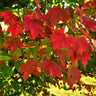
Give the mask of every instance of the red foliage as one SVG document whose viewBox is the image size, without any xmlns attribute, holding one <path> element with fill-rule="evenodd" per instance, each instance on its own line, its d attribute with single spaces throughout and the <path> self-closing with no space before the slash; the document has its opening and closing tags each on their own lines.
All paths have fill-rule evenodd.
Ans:
<svg viewBox="0 0 96 96">
<path fill-rule="evenodd" d="M 39 0 L 35 0 L 35 1 L 37 4 L 38 5 L 39 4 Z"/>
<path fill-rule="evenodd" d="M 9 36 L 5 42 L 4 46 L 9 46 L 12 53 L 18 48 L 16 47 L 22 48 L 22 43 L 19 38 L 14 39 L 14 40 L 10 37 Z"/>
<path fill-rule="evenodd" d="M 75 82 L 76 81 L 72 78 L 69 78 L 68 77 L 67 82 L 71 89 L 72 89 L 72 87 Z"/>
<path fill-rule="evenodd" d="M 49 25 L 50 24 L 53 26 L 57 25 L 60 20 L 64 22 L 64 23 L 67 22 L 71 15 L 70 11 L 68 10 L 70 9 L 61 9 L 60 7 L 56 6 L 57 7 L 50 8 L 47 14 L 48 18 Z"/>
<path fill-rule="evenodd" d="M 59 49 L 57 50 L 56 51 L 58 56 L 60 61 L 61 61 L 61 63 L 66 73 L 66 66 L 65 62 L 69 59 L 70 59 L 70 54 L 68 50 L 65 50 Z"/>
<path fill-rule="evenodd" d="M 14 14 L 13 15 L 11 11 L 7 10 L 5 10 L 5 11 L 1 13 L 1 17 L 4 17 L 4 20 L 3 20 L 5 24 L 10 24 L 8 23 L 14 22 L 18 19 L 17 18 Z"/>
<path fill-rule="evenodd" d="M 72 65 L 76 60 L 78 61 L 79 59 L 82 63 L 84 65 L 85 68 L 87 63 L 88 63 L 87 60 L 90 60 L 90 55 L 86 51 L 89 51 L 89 46 L 86 41 L 84 37 L 80 37 L 80 38 L 74 37 L 72 41 L 72 48 L 70 49 L 70 56 L 71 56 L 71 60 L 72 60 Z M 81 57 L 84 57 L 84 58 Z M 82 59 L 81 59 L 82 58 Z M 85 58 L 85 59 L 84 59 Z"/>
<path fill-rule="evenodd" d="M 25 31 L 30 31 L 30 37 L 31 35 L 32 39 L 35 39 L 39 34 L 43 35 L 43 22 L 36 18 L 35 15 L 37 15 L 33 13 L 33 14 L 28 13 L 24 18 Z"/>
<path fill-rule="evenodd" d="M 19 70 L 19 72 L 24 72 L 23 78 L 25 83 L 25 81 L 26 81 L 31 73 L 34 75 L 39 77 L 40 76 L 42 71 L 42 67 L 40 62 L 36 60 L 31 59 L 26 62 L 27 63 L 22 64 L 22 65 Z"/>
<path fill-rule="evenodd" d="M 76 81 L 80 82 L 80 79 L 81 77 L 79 69 L 73 66 L 70 68 L 69 67 L 68 73 L 68 77 L 69 77 L 73 76 L 71 77 Z"/>
<path fill-rule="evenodd" d="M 22 34 L 23 34 L 23 27 L 22 26 L 18 24 L 12 23 L 8 28 L 7 32 L 11 32 L 11 37 L 12 35 L 13 39 L 15 39 L 17 35 Z"/>
<path fill-rule="evenodd" d="M 70 16 L 74 14 L 70 11 L 72 11 L 68 6 L 66 9 L 62 9 L 61 12 L 62 12 L 61 15 L 60 20 L 64 22 L 62 23 L 66 23 L 72 16 Z"/>
<path fill-rule="evenodd" d="M 76 8 L 78 9 L 76 11 L 77 13 L 80 18 L 82 24 L 84 24 L 85 28 L 89 30 L 91 30 L 91 29 L 96 32 L 96 22 L 87 16 L 85 17 L 83 12 L 78 6 Z"/>
<path fill-rule="evenodd" d="M 96 22 L 92 20 L 92 19 L 87 16 L 83 18 L 83 23 L 86 28 L 86 29 L 91 30 L 89 29 L 94 29 L 92 30 L 96 32 Z"/>
<path fill-rule="evenodd" d="M 72 87 L 75 82 L 76 81 L 80 82 L 81 75 L 79 69 L 77 67 L 73 66 L 69 68 L 68 71 L 68 78 L 66 80 L 63 76 L 63 80 L 64 84 L 66 81 L 72 90 Z"/>
<path fill-rule="evenodd" d="M 41 13 L 39 6 L 39 0 L 35 0 L 35 1 L 37 5 L 37 11 L 32 13 L 32 14 L 29 12 L 23 17 L 24 23 L 23 22 L 21 26 L 21 21 L 17 21 L 17 17 L 10 11 L 6 10 L 5 11 L 1 13 L 1 17 L 4 17 L 4 20 L 5 24 L 9 24 L 8 27 L 7 33 L 2 34 L 2 29 L 0 24 L 0 35 L 8 36 L 8 38 L 3 38 L 5 41 L 5 43 L 3 47 L 1 48 L 7 49 L 3 51 L 6 51 L 9 47 L 12 53 L 19 47 L 22 50 L 24 47 L 28 52 L 25 52 L 24 55 L 29 52 L 29 50 L 32 50 L 32 53 L 28 58 L 27 56 L 28 61 L 21 66 L 19 70 L 19 72 L 24 72 L 23 76 L 24 82 L 28 79 L 29 75 L 32 74 L 36 76 L 40 77 L 41 73 L 45 70 L 49 76 L 50 73 L 52 76 L 52 78 L 59 77 L 60 80 L 61 78 L 62 80 L 61 75 L 64 76 L 63 72 L 64 73 L 67 74 L 68 77 L 66 79 L 63 77 L 63 81 L 68 83 L 71 88 L 72 88 L 73 85 L 75 81 L 76 81 L 80 82 L 80 78 L 81 78 L 80 72 L 78 68 L 78 61 L 80 61 L 84 66 L 85 68 L 88 63 L 88 59 L 89 61 L 91 58 L 89 54 L 89 48 L 91 47 L 93 52 L 96 45 L 96 40 L 91 38 L 93 37 L 89 35 L 90 30 L 96 31 L 96 23 L 94 20 L 93 21 L 89 15 L 87 16 L 85 15 L 84 10 L 85 8 L 89 9 L 91 4 L 96 5 L 95 2 L 96 1 L 84 3 L 83 4 L 82 8 L 76 6 L 76 13 L 77 13 L 76 17 L 77 17 L 79 16 L 80 20 L 77 18 L 75 21 L 74 17 L 75 19 L 74 11 L 67 7 L 66 9 L 61 8 L 56 6 L 52 8 L 49 9 L 47 14 L 45 14 Z M 33 56 L 30 56 L 34 54 L 35 47 L 38 47 L 38 53 L 35 55 L 36 57 L 34 61 Z M 23 38 L 23 30 L 27 32 L 27 36 L 29 36 L 29 35 L 33 38 L 28 37 L 28 43 L 27 40 L 24 36 Z M 59 24 L 59 21 L 63 21 L 61 25 L 64 27 L 57 29 L 54 29 L 54 25 L 57 28 L 58 28 Z M 69 27 L 68 32 L 65 32 L 65 26 Z M 22 36 L 22 41 L 21 43 L 20 37 L 21 34 Z M 1 60 L 0 63 L 0 65 L 3 65 L 6 63 L 3 64 Z M 50 52 L 46 52 L 47 48 L 48 49 L 48 47 Z M 11 32 L 11 36 L 9 36 L 8 32 Z M 78 36 L 79 33 L 84 36 L 79 36 Z M 40 61 L 41 63 L 43 58 L 43 64 L 40 63 Z M 37 43 L 38 44 L 35 44 L 34 39 Z M 30 44 L 31 39 L 33 39 L 33 40 Z M 69 67 L 65 65 L 69 64 Z M 80 32 L 78 32 L 78 28 L 79 29 Z M 86 38 L 88 38 L 88 42 L 87 43 L 87 39 Z M 91 43 L 93 43 L 94 47 L 92 45 Z M 16 58 L 11 58 L 15 60 Z M 31 47 L 31 43 L 33 44 Z M 74 22 L 74 25 L 70 25 L 73 24 Z M 72 33 L 70 36 L 71 31 Z M 25 41 L 23 44 L 22 43 L 24 41 Z M 53 49 L 52 51 L 51 46 Z M 87 37 L 85 38 L 84 35 L 85 36 Z M 47 39 L 45 38 L 46 36 L 47 38 Z M 43 38 L 44 40 L 44 41 L 42 40 Z M 27 49 L 25 48 L 28 48 L 28 51 Z M 26 58 L 26 56 L 23 57 Z M 32 57 L 32 59 L 30 59 L 31 57 Z M 51 58 L 50 59 L 50 60 L 47 59 Z M 56 62 L 54 61 L 55 59 L 56 61 Z M 65 69 L 69 68 L 68 69 L 68 70 Z M 76 23 L 76 27 L 75 25 Z M 48 42 L 48 46 L 47 44 Z M 51 45 L 52 42 L 52 46 Z M 90 47 L 89 46 L 90 43 Z"/>
<path fill-rule="evenodd" d="M 92 4 L 93 8 L 96 8 L 96 0 L 93 0 L 93 6 Z"/>
<path fill-rule="evenodd" d="M 55 77 L 58 76 L 60 79 L 62 74 L 62 69 L 60 65 L 57 63 L 50 61 L 46 59 L 43 60 L 43 65 L 42 66 L 44 71 L 45 69 L 48 75 L 51 74 L 53 79 Z"/>
<path fill-rule="evenodd" d="M 53 26 L 57 25 L 58 21 L 59 22 L 61 14 L 61 8 L 59 7 L 52 7 L 54 8 L 50 8 L 47 14 L 49 23 Z"/>
<path fill-rule="evenodd" d="M 74 51 L 75 52 L 79 52 L 80 54 L 80 56 L 83 52 L 87 50 L 88 51 L 89 50 L 89 46 L 86 41 L 84 37 L 79 37 L 81 38 L 75 37 L 74 37 L 72 41 L 72 48 Z"/>
<path fill-rule="evenodd" d="M 88 63 L 87 59 L 88 60 L 92 59 L 91 58 L 89 54 L 85 51 L 86 52 L 82 52 L 84 53 L 79 57 L 79 59 L 84 66 L 85 68 Z"/>
<path fill-rule="evenodd" d="M 92 4 L 92 1 L 89 1 L 85 3 L 83 2 L 82 1 L 83 6 L 82 7 L 83 11 L 85 9 L 90 9 L 90 5 Z"/>
<path fill-rule="evenodd" d="M 76 12 L 77 14 L 80 18 L 81 22 L 83 22 L 83 16 L 84 14 L 82 10 L 77 6 L 76 7 Z"/>
<path fill-rule="evenodd" d="M 90 39 L 88 40 L 92 40 L 91 36 L 85 31 L 86 30 L 81 29 L 82 33 L 88 38 Z"/>
<path fill-rule="evenodd" d="M 53 27 L 50 26 L 52 25 L 46 24 L 45 27 L 44 33 L 44 37 L 46 37 L 50 36 L 53 32 L 54 31 Z"/>
<path fill-rule="evenodd" d="M 67 48 L 67 49 L 70 48 L 71 42 L 71 36 L 66 36 L 66 34 L 64 34 L 64 29 L 63 28 L 61 29 L 54 30 L 54 33 L 52 34 L 50 38 L 50 42 L 54 43 L 52 44 L 52 48 L 55 50 L 62 47 Z"/>
</svg>

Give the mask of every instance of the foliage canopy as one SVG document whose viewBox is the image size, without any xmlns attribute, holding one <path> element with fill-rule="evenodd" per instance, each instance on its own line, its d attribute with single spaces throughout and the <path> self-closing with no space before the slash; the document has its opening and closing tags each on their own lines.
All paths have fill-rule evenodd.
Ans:
<svg viewBox="0 0 96 96">
<path fill-rule="evenodd" d="M 58 80 L 62 80 L 65 84 L 66 81 L 72 90 L 72 88 L 73 84 L 79 82 L 80 84 L 81 73 L 82 71 L 86 72 L 83 74 L 94 73 L 95 75 L 96 67 L 95 60 L 96 52 L 95 53 L 96 45 L 96 9 L 96 1 L 94 0 L 86 2 L 82 0 L 64 0 L 66 1 L 58 0 L 22 0 L 16 0 L 8 5 L 3 5 L 4 3 L 2 2 L 7 2 L 9 1 L 0 0 L 3 1 L 0 3 L 2 10 L 1 8 L 0 19 L 1 23 L 0 24 L 0 81 L 2 82 L 0 85 L 0 89 L 1 95 L 8 96 L 19 94 L 19 96 L 22 92 L 25 96 L 26 92 L 34 96 L 43 91 L 44 96 L 46 95 L 46 96 L 50 94 L 51 93 L 48 93 L 46 88 L 47 88 L 49 83 L 53 84 L 57 84 L 59 86 Z"/>
</svg>

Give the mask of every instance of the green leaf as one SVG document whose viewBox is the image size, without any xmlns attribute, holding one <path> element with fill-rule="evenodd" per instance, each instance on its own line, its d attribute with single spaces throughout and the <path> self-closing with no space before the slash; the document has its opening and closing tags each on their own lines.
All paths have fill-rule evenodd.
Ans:
<svg viewBox="0 0 96 96">
<path fill-rule="evenodd" d="M 68 3 L 72 2 L 76 3 L 78 1 L 76 0 L 64 0 Z"/>
<path fill-rule="evenodd" d="M 37 42 L 35 41 L 31 41 L 26 44 L 30 45 L 37 45 Z"/>
<path fill-rule="evenodd" d="M 1 67 L 0 65 L 0 70 L 2 73 L 2 75 L 5 79 L 12 75 L 12 68 L 9 66 L 2 65 Z"/>
<path fill-rule="evenodd" d="M 54 83 L 54 81 L 51 75 L 49 75 L 49 81 L 52 83 Z"/>
<path fill-rule="evenodd" d="M 0 60 L 10 60 L 11 58 L 11 57 L 8 53 L 1 50 L 0 51 Z"/>
<path fill-rule="evenodd" d="M 12 56 L 15 60 L 16 59 L 22 55 L 22 53 L 20 49 L 21 48 L 17 48 L 15 52 L 14 50 L 14 54 L 13 52 Z"/>
<path fill-rule="evenodd" d="M 1 48 L 4 44 L 5 43 L 3 35 L 0 35 L 0 46 Z"/>
<path fill-rule="evenodd" d="M 48 43 L 49 42 L 49 38 L 47 37 L 41 41 L 45 42 L 43 43 Z"/>
<path fill-rule="evenodd" d="M 13 55 L 17 56 L 21 56 L 22 54 L 21 50 L 19 49 L 21 48 L 17 48 L 16 51 L 14 51 Z"/>
<path fill-rule="evenodd" d="M 76 3 L 78 1 L 76 0 L 69 0 L 69 2 L 73 2 Z"/>
<path fill-rule="evenodd" d="M 9 83 L 7 81 L 6 84 L 7 86 L 4 88 L 8 89 L 12 88 L 12 86 L 7 84 Z"/>
<path fill-rule="evenodd" d="M 28 56 L 29 55 L 30 56 L 31 54 L 34 58 L 35 57 L 37 50 L 38 52 L 39 47 L 36 47 L 32 48 L 28 48 L 25 50 Z"/>
<path fill-rule="evenodd" d="M 11 81 L 12 86 L 14 89 L 14 90 L 18 92 L 20 88 L 20 87 L 17 82 L 13 81 Z"/>
<path fill-rule="evenodd" d="M 40 78 L 41 76 L 42 80 L 46 82 L 47 80 L 47 76 L 46 78 L 47 72 L 45 71 L 44 70 L 43 74 L 41 74 Z"/>
<path fill-rule="evenodd" d="M 19 69 L 24 62 L 25 61 L 16 61 L 15 64 L 16 69 L 19 70 Z"/>
<path fill-rule="evenodd" d="M 47 47 L 46 50 L 46 51 L 49 55 L 52 51 L 52 48 L 51 47 Z"/>
<path fill-rule="evenodd" d="M 37 47 L 33 47 L 35 48 L 30 48 L 30 52 L 31 51 L 33 56 L 35 56 L 37 51 L 38 51 L 39 48 Z"/>
<path fill-rule="evenodd" d="M 50 41 L 49 43 L 49 38 L 47 37 L 44 39 L 41 40 L 48 46 L 51 46 L 52 45 Z"/>
<path fill-rule="evenodd" d="M 0 89 L 1 89 L 9 83 L 6 81 L 0 80 Z"/>
</svg>

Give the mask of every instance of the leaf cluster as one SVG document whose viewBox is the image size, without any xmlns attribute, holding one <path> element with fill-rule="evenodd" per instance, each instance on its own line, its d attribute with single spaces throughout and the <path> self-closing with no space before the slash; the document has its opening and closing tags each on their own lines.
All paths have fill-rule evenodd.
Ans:
<svg viewBox="0 0 96 96">
<path fill-rule="evenodd" d="M 9 2 L 7 1 L 1 0 L 2 2 L 0 3 L 3 8 L 1 13 L 0 14 L 0 21 L 1 19 L 0 28 L 0 94 L 4 96 L 14 96 L 22 94 L 27 95 L 31 95 L 36 96 L 41 92 L 43 92 L 42 95 L 47 96 L 51 95 L 50 94 L 47 90 L 50 84 L 56 85 L 60 88 L 59 80 L 63 81 L 63 88 L 65 88 L 66 89 L 64 84 L 67 82 L 71 89 L 73 89 L 73 84 L 76 83 L 79 85 L 80 83 L 81 74 L 89 75 L 90 76 L 94 76 L 96 73 L 96 59 L 95 61 L 96 53 L 95 51 L 96 47 L 96 33 L 95 35 L 96 29 L 96 20 L 95 22 L 96 14 L 96 4 L 95 0 L 87 2 L 82 2 L 82 0 L 66 0 L 62 2 L 62 0 L 22 0 L 17 0 L 15 5 L 14 3 L 15 1 L 11 4 L 11 0 L 9 5 L 3 5 L 1 3 L 3 2 Z M 6 10 L 6 6 L 10 6 L 13 5 L 12 8 L 8 8 L 11 10 Z M 64 6 L 67 4 L 69 6 Z"/>
</svg>

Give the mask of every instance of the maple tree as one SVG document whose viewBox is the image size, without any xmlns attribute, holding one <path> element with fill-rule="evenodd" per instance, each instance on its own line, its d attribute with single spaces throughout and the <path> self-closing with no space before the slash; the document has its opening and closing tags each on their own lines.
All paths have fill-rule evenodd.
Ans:
<svg viewBox="0 0 96 96">
<path fill-rule="evenodd" d="M 84 68 L 86 68 L 91 59 L 94 54 L 96 46 L 96 38 L 94 34 L 95 34 L 96 30 L 96 22 L 94 19 L 96 16 L 96 8 L 95 10 L 96 5 L 95 0 L 87 2 L 81 2 L 82 0 L 79 3 L 83 6 L 75 5 L 73 9 L 69 7 L 64 8 L 58 7 L 60 6 L 55 6 L 51 8 L 44 13 L 40 8 L 40 0 L 35 0 L 37 10 L 33 12 L 29 9 L 25 12 L 25 9 L 19 11 L 21 12 L 13 14 L 10 10 L 6 10 L 0 13 L 0 15 L 1 21 L 5 23 L 8 27 L 9 28 L 5 31 L 1 29 L 3 29 L 1 25 L 0 26 L 0 35 L 1 37 L 0 42 L 1 40 L 0 49 L 0 71 L 2 71 L 2 75 L 6 78 L 10 78 L 14 73 L 12 73 L 12 70 L 16 71 L 24 81 L 26 83 L 27 81 L 30 77 L 30 75 L 38 77 L 40 79 L 42 79 L 42 75 L 46 74 L 46 77 L 50 77 L 52 80 L 55 79 L 59 79 L 63 81 L 64 83 L 67 82 L 71 88 L 75 82 L 80 82 L 81 74 L 81 73 L 78 67 L 80 62 Z M 6 75 L 2 70 L 5 68 L 6 69 L 10 68 L 9 69 L 11 70 L 9 74 Z M 14 63 L 13 65 L 10 65 L 9 62 Z M 87 11 L 89 10 L 93 10 L 91 12 Z M 66 31 L 66 28 L 68 28 L 68 31 Z M 95 16 L 94 18 L 91 16 Z M 19 62 L 18 64 L 16 63 Z M 49 76 L 51 75 L 52 77 Z"/>
</svg>

